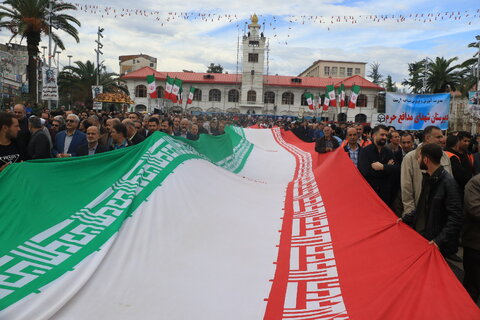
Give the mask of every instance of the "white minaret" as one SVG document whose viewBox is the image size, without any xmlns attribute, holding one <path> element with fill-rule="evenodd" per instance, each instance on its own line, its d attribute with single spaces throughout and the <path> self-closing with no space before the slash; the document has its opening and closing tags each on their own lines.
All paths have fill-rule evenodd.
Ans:
<svg viewBox="0 0 480 320">
<path fill-rule="evenodd" d="M 260 113 L 264 105 L 264 97 L 263 82 L 265 49 L 266 39 L 260 31 L 261 26 L 258 23 L 258 18 L 255 13 L 251 18 L 252 23 L 248 25 L 248 34 L 243 36 L 242 44 L 243 46 L 242 71 L 242 79 L 240 103 L 243 113 L 250 109 L 251 110 L 255 110 L 256 113 Z"/>
</svg>

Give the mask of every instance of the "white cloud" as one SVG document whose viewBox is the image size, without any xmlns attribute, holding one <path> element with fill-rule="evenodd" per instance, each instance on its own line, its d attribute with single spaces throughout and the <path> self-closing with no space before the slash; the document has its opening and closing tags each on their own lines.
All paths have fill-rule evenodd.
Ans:
<svg viewBox="0 0 480 320">
<path fill-rule="evenodd" d="M 128 17 L 121 17 L 121 6 L 114 0 L 100 0 L 99 4 L 116 8 L 117 18 L 113 18 L 113 11 L 101 18 L 100 14 L 77 12 L 73 13 L 82 23 L 80 30 L 81 44 L 76 44 L 74 40 L 62 34 L 67 50 L 60 55 L 62 65 L 68 64 L 67 54 L 73 55 L 73 61 L 96 60 L 94 51 L 97 27 L 101 26 L 105 29 L 102 50 L 105 54 L 102 58 L 110 71 L 118 72 L 118 55 L 145 53 L 158 58 L 158 71 L 180 71 L 187 68 L 202 73 L 211 62 L 222 64 L 230 72 L 236 72 L 237 23 L 242 30 L 244 20 L 253 12 L 259 14 L 261 23 L 263 15 L 276 16 L 276 21 L 268 20 L 265 35 L 270 39 L 270 74 L 297 75 L 317 59 L 348 60 L 380 63 L 380 70 L 384 75 L 391 74 L 395 82 L 401 82 L 407 75 L 407 63 L 429 56 L 459 56 L 462 60 L 473 54 L 473 50 L 465 48 L 468 42 L 461 38 L 446 43 L 446 38 L 478 29 L 480 19 L 472 25 L 465 23 L 421 23 L 410 20 L 400 23 L 393 20 L 379 23 L 371 21 L 364 16 L 384 13 L 433 12 L 439 12 L 448 10 L 438 6 L 432 9 L 430 0 L 387 0 L 383 1 L 373 0 L 350 4 L 341 0 L 319 1 L 256 0 L 254 6 L 242 1 L 222 2 L 220 8 L 218 0 L 209 0 L 178 2 L 170 1 L 165 12 L 165 3 L 151 0 L 137 0 L 133 7 L 163 11 L 160 15 L 139 16 L 134 13 Z M 187 20 L 167 14 L 173 12 L 204 12 L 223 15 L 219 21 L 218 15 L 210 16 L 215 21 Z M 357 23 L 331 23 L 331 16 L 357 16 Z M 410 46 L 414 42 L 432 42 L 431 47 L 425 48 Z M 0 41 L 7 42 L 9 35 L 2 30 Z M 288 23 L 292 14 L 297 14 L 297 23 Z M 310 16 L 323 16 L 323 23 L 313 20 Z M 473 0 L 468 0 L 465 6 L 475 7 Z M 84 4 L 92 1 L 77 1 Z M 230 18 L 223 16 L 230 14 Z"/>
</svg>

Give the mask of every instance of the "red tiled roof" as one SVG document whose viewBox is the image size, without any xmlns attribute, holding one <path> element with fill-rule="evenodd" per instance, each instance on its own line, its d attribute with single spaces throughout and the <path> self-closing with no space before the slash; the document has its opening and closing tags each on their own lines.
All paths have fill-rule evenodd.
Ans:
<svg viewBox="0 0 480 320">
<path fill-rule="evenodd" d="M 270 86 L 279 86 L 305 88 L 324 88 L 328 85 L 334 84 L 337 88 L 343 83 L 346 88 L 358 85 L 363 88 L 367 88 L 379 90 L 383 90 L 383 88 L 358 75 L 352 76 L 346 79 L 330 78 L 306 77 L 284 76 L 268 75 L 270 76 L 264 76 L 265 80 L 265 85 Z M 211 74 L 214 79 L 206 79 L 205 77 L 208 73 L 174 72 L 159 72 L 149 67 L 145 67 L 122 76 L 122 79 L 126 80 L 131 79 L 146 79 L 147 76 L 154 74 L 156 79 L 161 81 L 166 79 L 167 75 L 171 77 L 176 77 L 188 83 L 237 84 L 241 83 L 242 74 L 221 74 L 217 73 Z M 293 78 L 301 79 L 301 83 L 297 83 L 291 82 Z"/>
</svg>

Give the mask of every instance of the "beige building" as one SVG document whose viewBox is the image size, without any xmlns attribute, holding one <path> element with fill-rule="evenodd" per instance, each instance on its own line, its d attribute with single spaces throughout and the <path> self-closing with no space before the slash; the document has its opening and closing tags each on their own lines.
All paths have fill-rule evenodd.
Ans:
<svg viewBox="0 0 480 320">
<path fill-rule="evenodd" d="M 131 55 L 119 56 L 120 76 L 124 75 L 131 72 L 138 70 L 145 67 L 149 67 L 156 70 L 157 66 L 157 58 L 155 58 L 145 54 L 141 54 L 137 55 Z"/>
<path fill-rule="evenodd" d="M 449 131 L 467 131 L 472 134 L 476 134 L 480 132 L 480 119 L 475 117 L 469 112 L 469 108 L 468 99 L 464 98 L 456 98 L 452 97 L 451 102 L 451 108 L 449 118 Z"/>
<path fill-rule="evenodd" d="M 356 75 L 358 75 L 365 78 L 366 67 L 366 63 L 362 62 L 335 61 L 332 60 L 316 60 L 311 66 L 298 75 L 301 77 L 327 77 L 339 79 L 347 78 Z"/>
</svg>

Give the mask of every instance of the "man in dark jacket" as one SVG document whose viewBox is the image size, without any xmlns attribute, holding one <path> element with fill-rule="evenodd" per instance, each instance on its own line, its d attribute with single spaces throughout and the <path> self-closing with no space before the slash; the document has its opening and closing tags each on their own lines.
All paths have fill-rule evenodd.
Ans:
<svg viewBox="0 0 480 320">
<path fill-rule="evenodd" d="M 462 239 L 462 243 L 464 247 L 464 252 L 463 263 L 465 274 L 463 284 L 465 288 L 475 302 L 478 301 L 480 294 L 480 175 L 477 175 L 471 179 L 465 188 L 464 202 L 465 210 L 465 226 Z"/>
<path fill-rule="evenodd" d="M 443 153 L 442 148 L 436 144 L 431 143 L 423 145 L 419 153 L 418 160 L 421 169 L 426 171 L 419 200 L 415 210 L 402 216 L 402 220 L 413 228 L 421 235 L 439 248 L 441 252 L 445 257 L 457 252 L 463 218 L 461 199 L 459 188 L 453 176 L 444 169 L 440 164 Z"/>
<path fill-rule="evenodd" d="M 77 150 L 77 156 L 94 155 L 92 154 L 102 153 L 108 151 L 108 147 L 99 143 L 100 137 L 101 137 L 99 128 L 96 126 L 91 126 L 86 130 L 87 143 L 79 146 Z"/>
<path fill-rule="evenodd" d="M 60 158 L 76 156 L 76 151 L 79 146 L 86 143 L 86 137 L 84 133 L 77 129 L 80 121 L 78 116 L 74 114 L 68 114 L 66 122 L 66 130 L 60 132 L 56 134 L 54 146 L 52 150 L 52 153 L 54 157 Z"/>
<path fill-rule="evenodd" d="M 303 141 L 308 142 L 312 142 L 310 138 L 310 128 L 307 120 L 303 120 L 300 125 L 292 130 L 292 131 L 297 137 Z"/>
<path fill-rule="evenodd" d="M 137 129 L 136 129 L 134 121 L 133 121 L 129 119 L 125 119 L 121 122 L 126 126 L 127 130 L 127 137 L 130 142 L 134 145 L 138 144 L 144 141 L 145 137 L 138 133 Z M 135 113 L 130 113 L 133 114 Z"/>
<path fill-rule="evenodd" d="M 387 205 L 391 206 L 392 184 L 392 176 L 399 173 L 399 164 L 396 164 L 394 160 L 392 151 L 385 147 L 387 139 L 388 130 L 386 126 L 380 125 L 373 128 L 373 143 L 363 148 L 362 152 L 359 155 L 358 169 L 370 185 L 378 195 Z"/>
<path fill-rule="evenodd" d="M 452 169 L 452 174 L 459 186 L 462 193 L 466 185 L 473 175 L 473 167 L 466 150 L 465 146 L 465 142 L 459 136 L 449 135 L 447 138 L 445 152 L 448 156 L 450 160 Z M 461 135 L 461 132 L 457 134 Z"/>
<path fill-rule="evenodd" d="M 17 119 L 19 123 L 20 129 L 21 129 L 17 136 L 16 142 L 20 151 L 23 155 L 27 155 L 27 148 L 31 135 L 29 128 L 28 120 L 26 116 L 26 107 L 22 104 L 18 104 L 14 106 L 14 114 Z"/>
<path fill-rule="evenodd" d="M 40 159 L 51 158 L 51 151 L 50 142 L 47 136 L 44 132 L 42 128 L 41 119 L 35 116 L 31 116 L 28 120 L 29 124 L 29 129 L 31 133 L 30 140 L 27 147 L 27 159 Z"/>
<path fill-rule="evenodd" d="M 324 136 L 316 140 L 315 151 L 320 153 L 324 153 L 333 151 L 339 147 L 339 144 L 337 140 L 333 137 L 333 131 L 331 127 L 327 125 L 324 129 Z"/>
<path fill-rule="evenodd" d="M 465 210 L 465 222 L 463 232 L 462 242 L 464 247 L 463 254 L 463 268 L 465 271 L 465 276 L 463 282 L 463 284 L 474 301 L 477 302 L 480 295 L 480 196 L 480 175 L 477 175 L 469 181 L 465 187 L 465 196 L 464 200 Z"/>
</svg>

